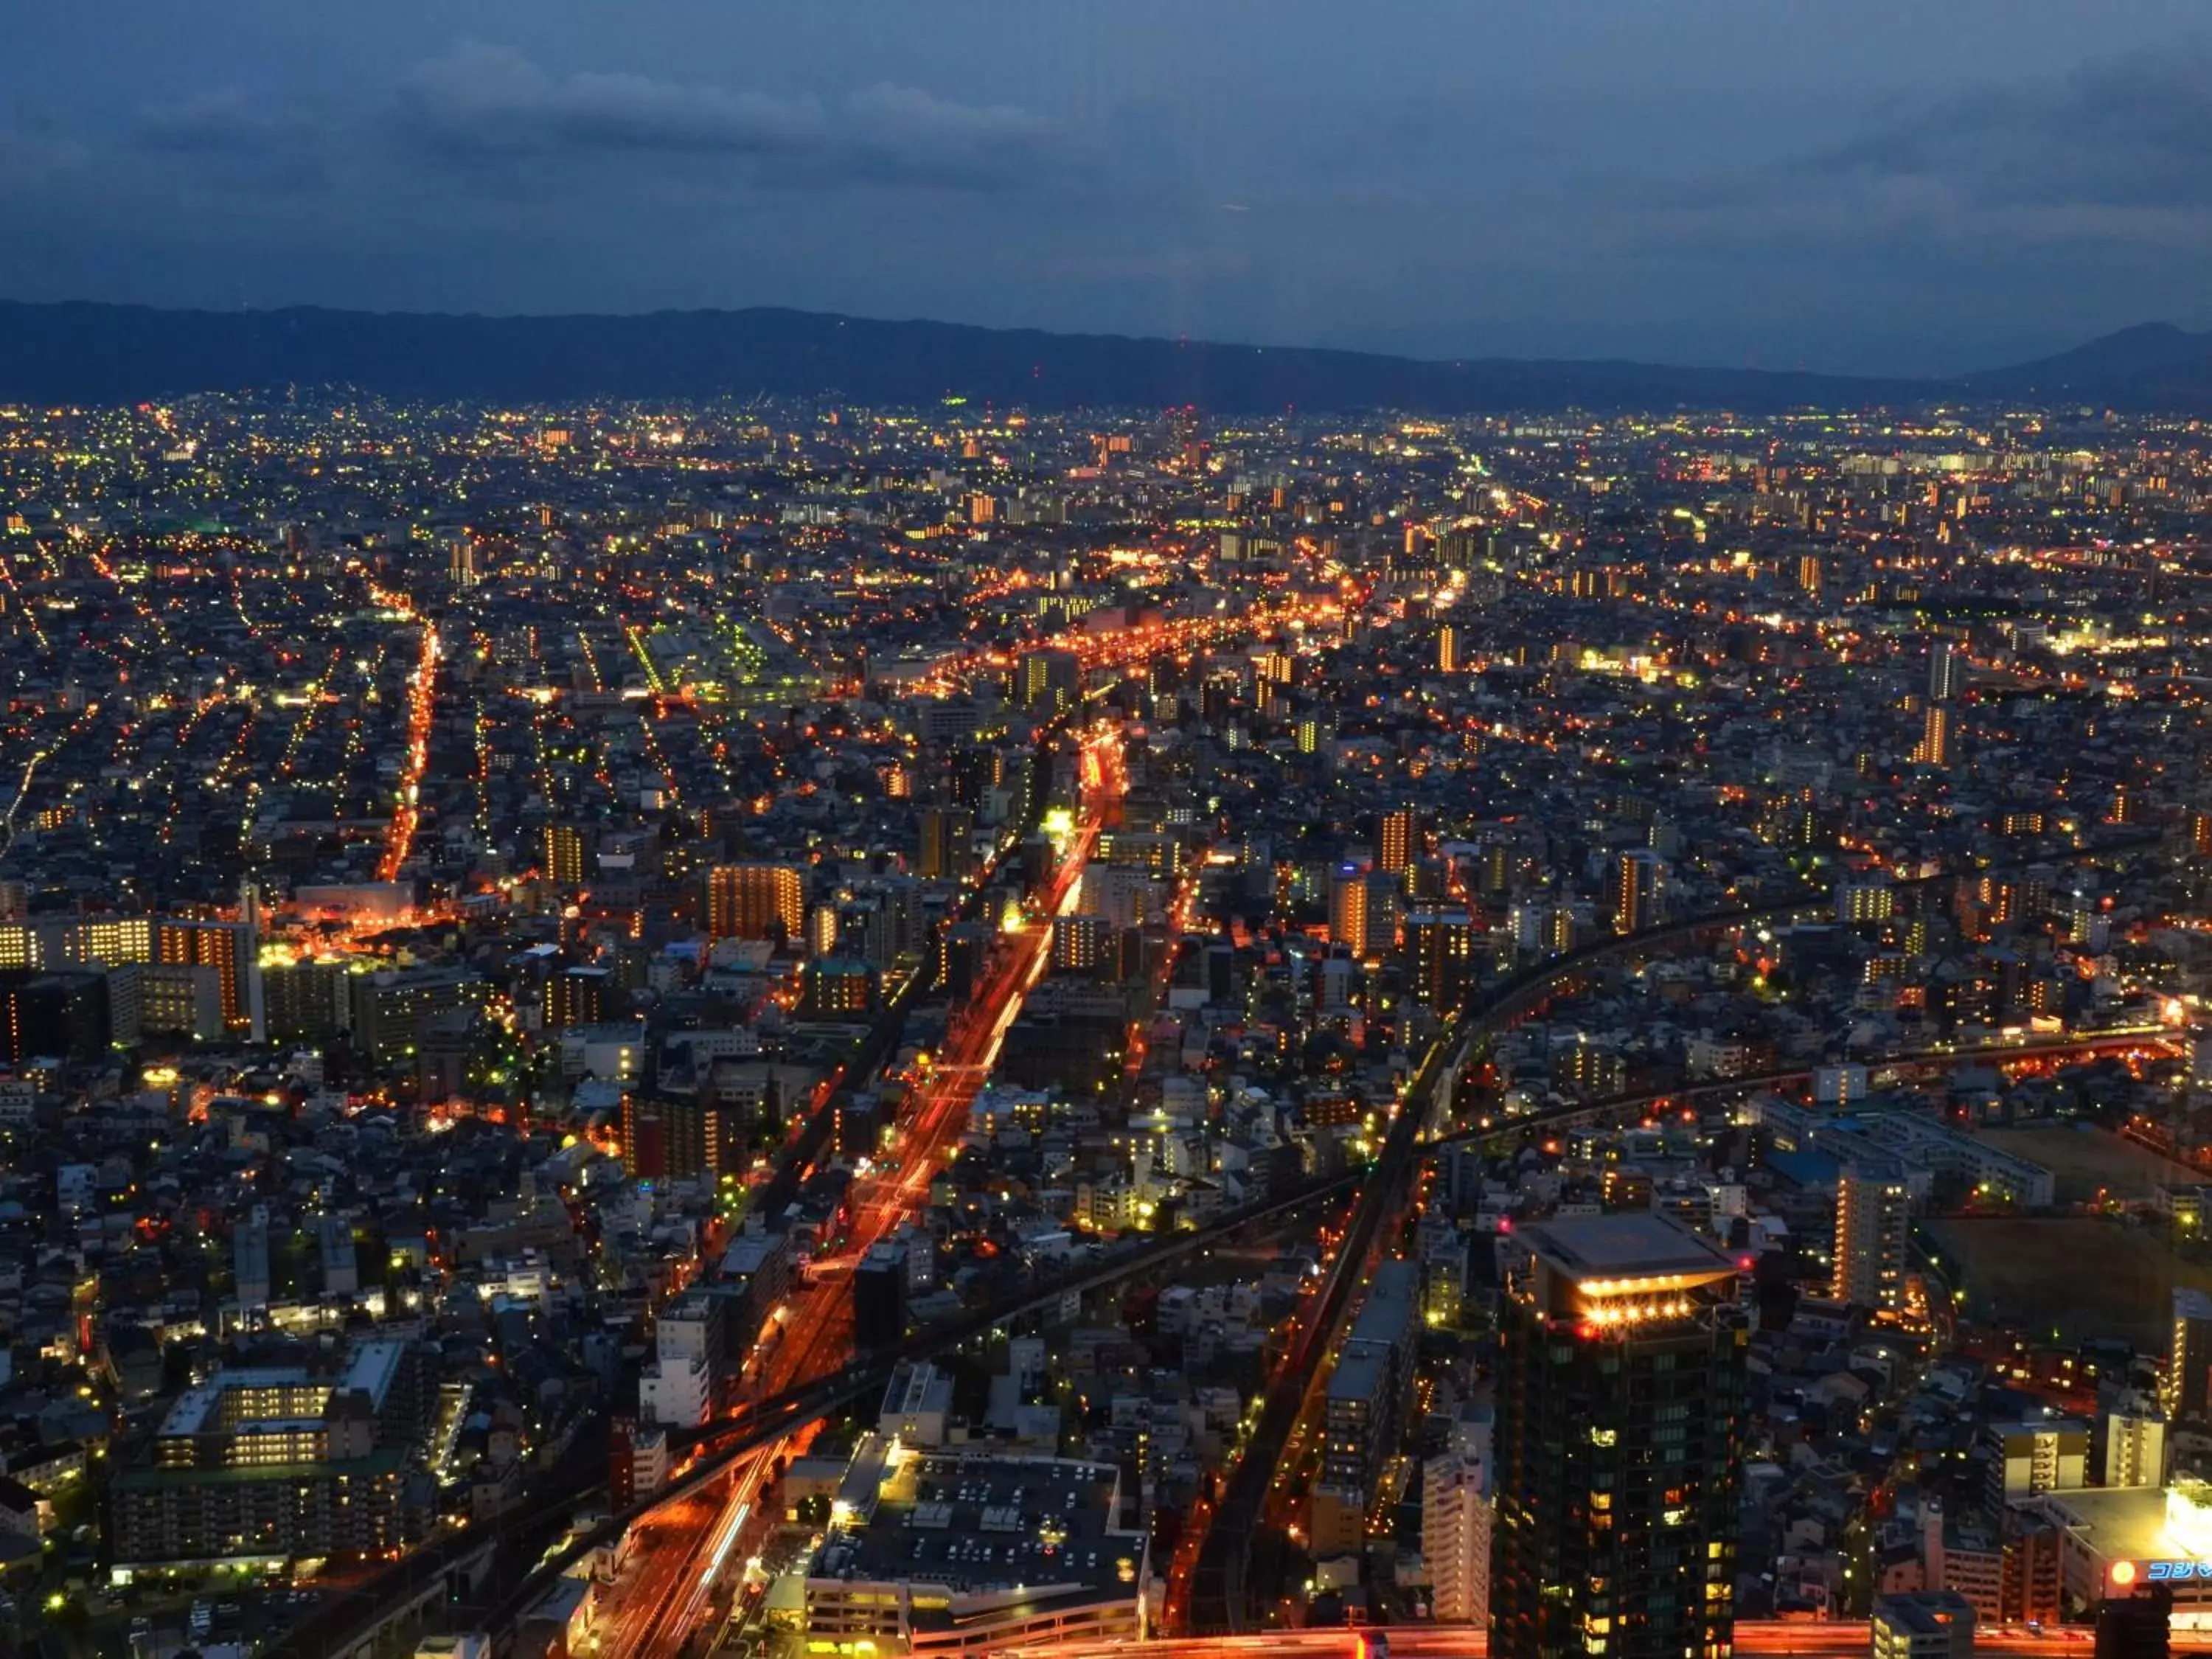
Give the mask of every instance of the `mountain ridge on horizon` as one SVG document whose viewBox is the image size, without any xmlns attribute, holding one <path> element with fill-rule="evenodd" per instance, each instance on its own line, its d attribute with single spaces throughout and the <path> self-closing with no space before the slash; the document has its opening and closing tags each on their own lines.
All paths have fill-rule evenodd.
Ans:
<svg viewBox="0 0 2212 1659">
<path fill-rule="evenodd" d="M 1326 347 L 1280 347 L 871 318 L 773 307 L 624 313 L 510 314 L 354 311 L 314 306 L 225 312 L 88 301 L 0 301 L 0 400 L 100 404 L 289 385 L 345 385 L 396 398 L 525 400 L 835 395 L 867 404 L 931 404 L 948 397 L 1042 408 L 1197 404 L 1224 414 L 1377 408 L 1445 415 L 1573 409 L 1711 408 L 1756 412 L 2028 397 L 2143 411 L 2212 412 L 2212 337 L 2161 322 L 2136 325 L 2042 359 L 1957 377 L 1883 377 L 1670 364 L 1623 358 L 1418 358 Z"/>
</svg>

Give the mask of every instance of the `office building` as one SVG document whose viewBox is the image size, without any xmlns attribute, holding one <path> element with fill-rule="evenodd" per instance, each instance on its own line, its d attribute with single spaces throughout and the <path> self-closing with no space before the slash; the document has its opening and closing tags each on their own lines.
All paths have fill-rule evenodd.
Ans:
<svg viewBox="0 0 2212 1659">
<path fill-rule="evenodd" d="M 2212 1489 L 2198 1480 L 2178 1479 L 2166 1487 L 2082 1488 L 2051 1493 L 2034 1505 L 2054 1530 L 2063 1597 L 2069 1608 L 2095 1608 L 2100 1602 L 2130 1600 L 2146 1590 L 2172 1591 L 2173 1610 L 2185 1612 L 2193 1625 L 2212 1620 L 2212 1575 L 2203 1569 L 2212 1559 Z"/>
<path fill-rule="evenodd" d="M 712 939 L 793 938 L 799 936 L 805 914 L 806 886 L 804 873 L 795 866 L 764 863 L 714 866 L 705 873 L 707 932 Z"/>
<path fill-rule="evenodd" d="M 1883 1317 L 1895 1318 L 1902 1312 L 1911 1227 L 1909 1193 L 1903 1165 L 1887 1158 L 1864 1158 L 1844 1164 L 1839 1173 L 1830 1294 L 1834 1299 L 1867 1308 Z"/>
<path fill-rule="evenodd" d="M 1490 1652 L 1498 1659 L 1551 1659 L 1569 1652 L 1624 1659 L 1723 1659 L 1732 1645 L 1740 1425 L 1747 1337 L 1738 1305 L 1740 1263 L 1671 1219 L 1649 1213 L 1562 1218 L 1521 1231 L 1528 1265 L 1511 1278 L 1501 1322 Z"/>
<path fill-rule="evenodd" d="M 1886 1595 L 1877 1599 L 1871 1620 L 1871 1659 L 1972 1659 L 1976 1615 L 1973 1607 L 1956 1591 L 1938 1589 L 1925 1592 Z"/>
</svg>

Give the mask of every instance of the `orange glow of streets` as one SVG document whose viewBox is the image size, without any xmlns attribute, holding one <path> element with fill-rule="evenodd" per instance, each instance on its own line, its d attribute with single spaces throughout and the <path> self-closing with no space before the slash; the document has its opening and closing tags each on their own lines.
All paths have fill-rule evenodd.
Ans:
<svg viewBox="0 0 2212 1659">
<path fill-rule="evenodd" d="M 816 1261 L 812 1284 L 796 1293 L 781 1328 L 793 1334 L 768 1353 L 747 1391 L 768 1395 L 836 1369 L 851 1352 L 849 1267 L 869 1249 L 925 1206 L 935 1172 L 967 1126 L 969 1112 L 1024 1000 L 1048 967 L 1054 918 L 1073 910 L 1088 858 L 1122 787 L 1118 738 L 1107 728 L 1085 738 L 1082 765 L 1086 787 L 1084 810 L 1031 919 L 1000 938 L 986 975 L 949 1033 L 941 1061 L 906 1116 L 895 1164 L 854 1191 L 849 1237 L 834 1255 Z M 611 1595 L 600 1650 L 626 1656 L 675 1656 L 708 1615 L 715 1587 L 748 1537 L 764 1526 L 763 1493 L 782 1461 L 801 1450 L 814 1431 L 810 1427 L 734 1464 L 716 1500 L 695 1496 L 640 1522 L 641 1559 Z"/>
<path fill-rule="evenodd" d="M 435 623 L 425 619 L 422 623 L 422 640 L 416 668 L 410 682 L 405 756 L 398 787 L 398 798 L 379 867 L 379 881 L 394 881 L 411 848 L 417 823 L 419 787 L 427 766 L 439 648 Z"/>
</svg>

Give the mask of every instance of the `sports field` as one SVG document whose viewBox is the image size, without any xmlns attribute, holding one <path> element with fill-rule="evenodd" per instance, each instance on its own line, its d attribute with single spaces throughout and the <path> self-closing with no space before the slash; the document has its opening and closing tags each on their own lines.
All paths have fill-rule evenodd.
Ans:
<svg viewBox="0 0 2212 1659">
<path fill-rule="evenodd" d="M 2106 1218 L 2081 1218 L 1941 1221 L 1929 1224 L 1948 1275 L 1968 1296 L 1964 1311 L 1971 1317 L 2013 1321 L 2065 1340 L 2117 1336 L 2144 1352 L 2163 1352 L 2168 1340 L 2171 1293 L 2176 1283 L 2212 1289 L 2212 1265 L 2182 1260 L 2154 1231 Z"/>
</svg>

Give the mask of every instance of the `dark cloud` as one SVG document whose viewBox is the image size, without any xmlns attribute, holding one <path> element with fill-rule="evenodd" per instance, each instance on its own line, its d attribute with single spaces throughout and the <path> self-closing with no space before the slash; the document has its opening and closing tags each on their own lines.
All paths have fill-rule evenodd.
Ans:
<svg viewBox="0 0 2212 1659">
<path fill-rule="evenodd" d="M 2062 77 L 1968 91 L 1937 106 L 1881 125 L 1864 136 L 1814 157 L 1815 170 L 1846 180 L 1927 180 L 1975 204 L 2007 208 L 2042 205 L 2196 210 L 2212 206 L 2212 51 L 2199 39 L 2160 51 L 2132 52 L 2079 67 Z"/>
<path fill-rule="evenodd" d="M 512 48 L 465 41 L 441 57 L 419 64 L 401 77 L 398 90 L 398 111 L 410 135 L 436 148 L 471 155 L 539 155 L 562 151 L 672 151 L 737 155 L 789 155 L 818 147 L 828 129 L 821 107 L 811 100 L 781 98 L 708 86 L 678 85 L 631 74 L 581 73 L 556 77 Z"/>
<path fill-rule="evenodd" d="M 1000 324 L 1376 347 L 1428 354 L 1609 354 L 1904 370 L 1986 365 L 2151 318 L 2210 325 L 2198 276 L 2212 241 L 2212 51 L 2195 41 L 2203 0 L 1856 0 L 1851 8 L 1773 7 L 1770 0 L 1571 0 L 1538 8 L 1443 8 L 1429 0 L 1074 0 L 732 6 L 722 0 L 627 0 L 620 9 L 471 0 L 460 45 L 450 0 L 388 0 L 303 19 L 295 0 L 232 0 L 215 9 L 114 0 L 109 8 L 29 8 L 0 65 L 0 293 L 207 304 L 307 302 L 446 309 L 605 310 L 769 303 Z"/>
<path fill-rule="evenodd" d="M 1057 125 L 1016 107 L 955 103 L 913 87 L 878 83 L 828 106 L 814 96 L 783 96 L 707 84 L 682 84 L 633 74 L 585 72 L 556 76 L 512 48 L 466 41 L 402 76 L 396 94 L 400 129 L 411 139 L 449 157 L 477 159 L 550 155 L 616 157 L 642 151 L 753 163 L 757 180 L 812 185 L 866 180 L 927 182 L 958 185 L 1006 184 L 1072 161 L 1074 150 Z"/>
<path fill-rule="evenodd" d="M 851 161 L 885 176 L 955 184 L 1012 181 L 1028 173 L 1067 168 L 1085 159 L 1070 135 L 1054 123 L 1013 106 L 968 105 L 942 100 L 915 88 L 881 82 L 851 96 L 841 106 L 839 128 Z"/>
<path fill-rule="evenodd" d="M 276 188 L 294 191 L 330 184 L 338 151 L 333 131 L 291 109 L 272 106 L 234 88 L 202 94 L 182 104 L 142 112 L 132 133 L 138 149 L 172 165 L 198 170 L 236 189 Z"/>
</svg>

